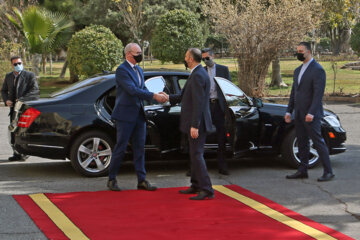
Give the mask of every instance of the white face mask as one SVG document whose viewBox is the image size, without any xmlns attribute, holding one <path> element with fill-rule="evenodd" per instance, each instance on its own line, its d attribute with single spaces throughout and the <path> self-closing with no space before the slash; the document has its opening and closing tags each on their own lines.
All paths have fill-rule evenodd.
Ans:
<svg viewBox="0 0 360 240">
<path fill-rule="evenodd" d="M 21 64 L 17 64 L 19 65 L 14 66 L 15 71 L 19 73 L 23 70 L 23 65 Z"/>
</svg>

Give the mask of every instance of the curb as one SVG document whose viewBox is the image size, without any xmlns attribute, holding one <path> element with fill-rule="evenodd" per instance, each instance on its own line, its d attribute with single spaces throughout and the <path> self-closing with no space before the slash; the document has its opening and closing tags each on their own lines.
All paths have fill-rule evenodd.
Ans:
<svg viewBox="0 0 360 240">
<path fill-rule="evenodd" d="M 353 97 L 345 96 L 324 96 L 323 99 L 323 101 L 327 102 L 331 102 L 348 103 L 360 103 L 360 96 Z M 265 97 L 262 99 L 267 100 L 268 100 L 275 103 L 278 102 L 287 102 L 289 101 L 289 97 Z"/>
</svg>

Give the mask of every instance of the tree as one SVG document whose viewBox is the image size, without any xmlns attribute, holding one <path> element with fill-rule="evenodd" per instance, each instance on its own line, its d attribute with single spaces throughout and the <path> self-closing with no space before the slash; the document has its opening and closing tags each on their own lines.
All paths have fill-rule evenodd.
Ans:
<svg viewBox="0 0 360 240">
<path fill-rule="evenodd" d="M 202 47 L 204 42 L 204 38 L 199 24 L 198 18 L 193 13 L 183 10 L 172 10 L 166 14 L 161 17 L 158 21 L 154 31 L 154 35 L 152 40 L 153 44 L 153 50 L 154 56 L 158 59 L 163 63 L 167 61 L 171 61 L 174 63 L 181 63 L 184 59 L 184 55 L 187 49 L 191 47 Z"/>
<path fill-rule="evenodd" d="M 352 35 L 351 38 L 351 46 L 354 51 L 360 56 L 360 22 L 358 23 L 357 23 L 353 29 Z"/>
<path fill-rule="evenodd" d="M 286 0 L 270 0 L 266 1 L 262 0 L 235 1 L 229 0 L 208 0 L 203 5 L 204 13 L 207 14 L 214 23 L 216 31 L 226 37 L 230 44 L 238 63 L 238 79 L 240 88 L 246 93 L 251 96 L 256 96 L 260 97 L 264 95 L 265 81 L 269 66 L 272 60 L 274 60 L 280 51 L 294 46 L 301 41 L 305 34 L 314 28 L 320 15 L 317 11 L 316 1 Z M 301 19 L 299 19 L 299 13 L 301 13 Z"/>
<path fill-rule="evenodd" d="M 278 56 L 272 61 L 272 76 L 270 86 L 273 87 L 271 86 L 283 87 L 287 87 L 287 86 L 283 81 L 281 76 L 280 65 L 280 60 Z"/>
<path fill-rule="evenodd" d="M 322 29 L 331 40 L 331 43 L 333 55 L 338 55 L 341 51 L 346 52 L 350 49 L 349 42 L 350 42 L 351 30 L 356 22 L 357 18 L 359 21 L 360 0 L 322 0 L 322 9 L 324 16 L 322 20 Z"/>
<path fill-rule="evenodd" d="M 12 11 L 13 7 L 17 7 L 21 11 L 27 7 L 36 4 L 37 0 L 0 0 L 0 21 L 2 25 L 0 29 L 0 40 L 4 39 L 8 41 L 11 41 L 19 43 L 23 40 L 19 32 L 15 27 L 10 21 L 6 15 L 6 13 L 10 14 L 14 17 L 16 16 L 15 15 Z"/>
<path fill-rule="evenodd" d="M 68 58 L 71 77 L 71 81 L 76 81 L 77 79 L 74 75 L 89 76 L 104 71 L 111 71 L 114 67 L 114 66 L 120 62 L 122 56 L 123 46 L 121 42 L 111 31 L 111 30 L 103 26 L 97 25 L 92 25 L 74 34 L 68 45 Z"/>
<path fill-rule="evenodd" d="M 8 18 L 20 32 L 26 41 L 26 44 L 31 54 L 33 54 L 33 70 L 38 76 L 38 58 L 36 54 L 41 54 L 43 63 L 43 72 L 46 71 L 45 67 L 47 55 L 64 44 L 64 35 L 73 26 L 73 22 L 68 20 L 66 15 L 59 13 L 54 13 L 44 9 L 34 6 L 30 6 L 21 13 L 17 8 L 13 9 L 16 16 L 16 19 L 7 13 Z"/>
</svg>

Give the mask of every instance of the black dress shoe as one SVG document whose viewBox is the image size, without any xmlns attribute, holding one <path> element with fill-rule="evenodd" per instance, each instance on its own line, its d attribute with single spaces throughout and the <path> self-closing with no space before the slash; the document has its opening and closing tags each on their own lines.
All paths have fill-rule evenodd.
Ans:
<svg viewBox="0 0 360 240">
<path fill-rule="evenodd" d="M 108 190 L 115 191 L 121 191 L 121 190 L 117 184 L 117 180 L 115 179 L 111 180 L 108 180 L 107 185 L 107 187 L 110 189 Z"/>
<path fill-rule="evenodd" d="M 141 190 L 154 191 L 158 188 L 154 186 L 153 186 L 146 180 L 143 181 L 139 183 L 138 182 L 137 189 Z"/>
<path fill-rule="evenodd" d="M 179 190 L 179 193 L 184 194 L 195 194 L 200 192 L 200 191 L 192 187 L 188 187 L 190 188 L 183 190 Z"/>
<path fill-rule="evenodd" d="M 291 175 L 287 175 L 286 178 L 289 179 L 303 179 L 308 178 L 308 174 L 307 172 L 303 172 L 297 171 L 297 172 Z"/>
<path fill-rule="evenodd" d="M 198 195 L 193 197 L 188 198 L 191 200 L 200 200 L 213 199 L 214 197 L 214 193 L 209 192 L 205 191 L 200 191 Z"/>
<path fill-rule="evenodd" d="M 229 171 L 225 169 L 219 169 L 219 171 L 218 172 L 223 175 L 230 175 Z"/>
<path fill-rule="evenodd" d="M 316 180 L 320 182 L 326 181 L 329 181 L 333 179 L 335 176 L 333 173 L 325 173 L 327 174 L 324 174 L 319 178 Z"/>
<path fill-rule="evenodd" d="M 26 157 L 28 156 L 19 154 L 15 154 L 7 159 L 9 160 L 7 161 L 24 161 L 28 158 Z"/>
<path fill-rule="evenodd" d="M 191 170 L 190 169 L 186 172 L 186 176 L 191 176 Z"/>
</svg>

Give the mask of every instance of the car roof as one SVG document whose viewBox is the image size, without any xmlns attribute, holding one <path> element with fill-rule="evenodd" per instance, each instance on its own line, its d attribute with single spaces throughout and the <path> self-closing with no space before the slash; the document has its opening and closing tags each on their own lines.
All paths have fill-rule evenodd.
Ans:
<svg viewBox="0 0 360 240">
<path fill-rule="evenodd" d="M 106 85 L 111 84 L 115 77 L 115 72 L 111 72 L 103 71 L 103 73 L 100 73 L 92 76 L 81 81 L 75 83 L 67 87 L 55 92 L 51 94 L 51 97 L 53 97 L 76 91 L 82 89 L 86 87 L 92 87 L 90 86 L 98 87 L 103 84 Z M 176 69 L 168 69 L 163 68 L 159 69 L 146 69 L 144 72 L 144 76 L 147 78 L 154 76 L 160 76 L 158 75 L 167 76 L 177 75 L 180 76 L 187 76 L 191 73 L 190 72 L 182 70 Z"/>
</svg>

